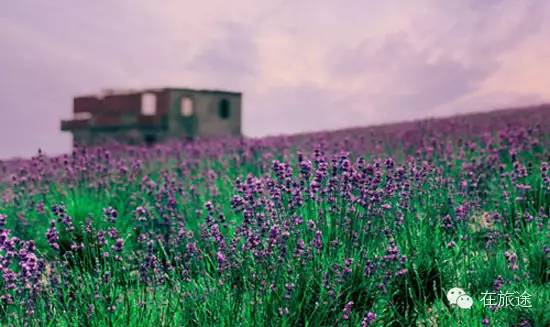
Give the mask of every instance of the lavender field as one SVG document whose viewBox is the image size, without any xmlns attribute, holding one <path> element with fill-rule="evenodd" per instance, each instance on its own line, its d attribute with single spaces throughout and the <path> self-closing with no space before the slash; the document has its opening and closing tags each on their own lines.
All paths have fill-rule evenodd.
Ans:
<svg viewBox="0 0 550 327">
<path fill-rule="evenodd" d="M 550 105 L 531 108 L 332 132 L 254 139 L 203 140 L 191 143 L 175 142 L 148 147 L 109 146 L 98 148 L 77 147 L 69 154 L 52 158 L 39 153 L 33 159 L 0 162 L 0 324 L 18 326 L 486 326 L 550 326 L 549 242 L 550 180 Z M 449 303 L 445 294 L 453 287 L 462 287 L 474 302 L 468 310 Z M 487 293 L 501 294 L 510 293 L 508 301 L 487 303 Z M 530 300 L 515 303 L 519 293 Z"/>
</svg>

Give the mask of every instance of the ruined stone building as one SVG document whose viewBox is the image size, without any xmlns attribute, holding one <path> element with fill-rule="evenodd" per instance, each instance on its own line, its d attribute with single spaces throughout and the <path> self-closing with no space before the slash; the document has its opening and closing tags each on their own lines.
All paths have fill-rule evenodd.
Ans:
<svg viewBox="0 0 550 327">
<path fill-rule="evenodd" d="M 241 135 L 241 93 L 213 90 L 197 90 L 182 88 L 164 88 L 137 91 L 117 92 L 109 92 L 103 95 L 81 96 L 74 98 L 73 105 L 73 119 L 61 121 L 61 130 L 71 132 L 73 136 L 73 144 L 86 145 L 95 145 L 112 141 L 131 144 L 151 144 L 171 138 L 190 139 Z"/>
</svg>

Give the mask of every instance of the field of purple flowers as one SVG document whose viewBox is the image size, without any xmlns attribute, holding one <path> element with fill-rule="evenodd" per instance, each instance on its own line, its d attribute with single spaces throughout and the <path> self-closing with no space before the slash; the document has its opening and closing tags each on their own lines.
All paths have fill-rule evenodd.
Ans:
<svg viewBox="0 0 550 327">
<path fill-rule="evenodd" d="M 239 139 L 162 144 L 151 148 L 116 146 L 97 148 L 76 147 L 71 154 L 51 158 L 40 153 L 31 159 L 0 163 L 0 325 L 125 326 L 550 326 L 549 258 L 550 163 L 550 106 L 532 108 L 332 132 L 258 139 Z M 469 310 L 447 303 L 446 292 L 453 287 L 462 287 L 475 301 Z M 484 292 L 530 295 L 529 303 L 497 302 L 489 305 L 481 299 Z"/>
</svg>

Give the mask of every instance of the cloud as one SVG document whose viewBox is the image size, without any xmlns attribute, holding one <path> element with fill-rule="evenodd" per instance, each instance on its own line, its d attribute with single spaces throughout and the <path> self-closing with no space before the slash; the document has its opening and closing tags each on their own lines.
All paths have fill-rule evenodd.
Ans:
<svg viewBox="0 0 550 327">
<path fill-rule="evenodd" d="M 234 89 L 244 92 L 244 132 L 251 136 L 329 129 L 446 114 L 525 103 L 550 101 L 549 79 L 540 73 L 550 68 L 550 4 L 545 1 L 462 1 L 458 2 L 423 0 L 412 3 L 395 3 L 380 1 L 356 2 L 346 7 L 330 1 L 282 1 L 260 4 L 254 1 L 237 1 L 228 6 L 223 1 L 204 1 L 190 5 L 179 1 L 166 1 L 163 5 L 141 0 L 112 2 L 96 1 L 76 6 L 67 0 L 43 3 L 22 0 L 5 5 L 0 16 L 0 42 L 5 50 L 0 55 L 0 157 L 33 154 L 39 146 L 51 153 L 68 151 L 71 137 L 59 131 L 59 120 L 70 116 L 72 96 L 96 92 L 104 88 L 133 88 L 167 86 Z"/>
<path fill-rule="evenodd" d="M 251 111 L 247 113 L 248 117 L 247 122 L 251 122 L 251 126 L 245 126 L 245 129 L 257 133 L 284 134 L 307 131 L 342 128 L 350 126 L 357 117 L 347 106 L 347 97 L 332 90 L 309 84 L 304 84 L 299 86 L 271 88 L 268 92 L 253 95 L 258 98 L 252 100 L 258 103 L 262 102 L 262 111 Z"/>
<path fill-rule="evenodd" d="M 365 114 L 371 116 L 378 111 L 377 118 L 388 121 L 397 114 L 401 117 L 415 118 L 449 111 L 460 112 L 468 109 L 457 105 L 457 103 L 467 103 L 482 108 L 474 99 L 483 103 L 516 103 L 518 98 L 527 100 L 544 99 L 529 92 L 499 92 L 479 93 L 487 80 L 502 68 L 501 58 L 522 45 L 528 36 L 540 32 L 544 14 L 543 3 L 497 2 L 480 4 L 476 1 L 458 5 L 445 3 L 430 14 L 417 17 L 417 22 L 413 21 L 410 29 L 377 37 L 366 38 L 353 47 L 332 49 L 328 59 L 331 75 L 346 81 L 350 88 L 355 89 L 357 102 L 362 98 L 366 98 L 372 108 L 370 112 L 365 109 Z M 487 102 L 488 93 L 499 97 L 498 101 Z M 530 48 L 522 48 L 520 53 L 529 52 Z M 423 35 L 421 31 L 430 31 L 430 35 Z"/>
<path fill-rule="evenodd" d="M 186 65 L 187 69 L 191 72 L 202 77 L 203 81 L 211 80 L 211 76 L 216 76 L 217 83 L 223 85 L 240 84 L 248 78 L 258 73 L 259 69 L 258 64 L 258 53 L 253 34 L 239 24 L 233 23 L 227 23 L 222 26 L 221 31 L 206 41 L 204 46 L 194 55 Z"/>
</svg>

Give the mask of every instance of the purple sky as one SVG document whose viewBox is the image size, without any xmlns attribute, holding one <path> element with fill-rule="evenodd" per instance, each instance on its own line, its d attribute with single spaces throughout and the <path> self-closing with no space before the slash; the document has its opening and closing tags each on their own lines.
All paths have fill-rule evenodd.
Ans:
<svg viewBox="0 0 550 327">
<path fill-rule="evenodd" d="M 38 1 L 17 0 L 3 3 L 0 17 L 0 158 L 33 155 L 39 147 L 52 155 L 70 149 L 70 134 L 59 132 L 59 120 L 71 117 L 72 96 L 99 92 L 106 88 L 134 88 L 171 86 L 230 89 L 244 92 L 244 134 L 251 136 L 332 129 L 526 104 L 536 104 L 550 100 L 550 1 L 499 1 L 495 0 L 425 1 L 197 1 L 77 1 L 72 0 Z"/>
</svg>

